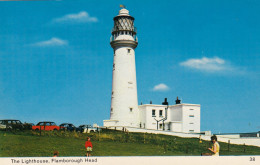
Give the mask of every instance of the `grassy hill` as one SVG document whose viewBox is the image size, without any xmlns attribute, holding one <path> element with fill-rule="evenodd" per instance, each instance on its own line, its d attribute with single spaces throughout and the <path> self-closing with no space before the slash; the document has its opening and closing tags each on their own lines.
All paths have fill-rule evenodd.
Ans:
<svg viewBox="0 0 260 165">
<path fill-rule="evenodd" d="M 40 132 L 30 131 L 20 132 L 22 131 L 10 132 L 0 131 L 0 157 L 33 157 L 42 156 L 47 157 L 52 155 L 55 150 L 59 151 L 60 156 L 83 156 L 86 154 L 84 145 L 87 137 L 90 137 L 93 144 L 93 156 L 156 156 L 179 155 L 200 155 L 201 153 L 210 152 L 206 149 L 210 146 L 210 141 L 203 141 L 200 143 L 198 138 L 182 138 L 173 136 L 142 133 L 126 133 L 118 131 L 104 131 L 100 133 L 95 133 L 85 134 L 73 132 L 54 131 L 44 131 Z M 238 145 L 230 145 L 220 142 L 220 155 L 260 155 L 260 147 Z"/>
</svg>

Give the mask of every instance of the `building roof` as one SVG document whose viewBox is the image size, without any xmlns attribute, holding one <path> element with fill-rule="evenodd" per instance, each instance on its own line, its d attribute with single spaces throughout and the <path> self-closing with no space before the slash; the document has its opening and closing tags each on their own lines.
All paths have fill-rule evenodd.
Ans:
<svg viewBox="0 0 260 165">
<path fill-rule="evenodd" d="M 185 103 L 181 103 L 183 104 L 179 104 L 169 105 L 169 107 L 180 106 L 184 106 L 182 105 L 187 106 L 200 106 L 200 104 L 195 104 Z M 167 105 L 155 104 L 145 104 L 141 105 L 138 106 L 152 106 L 163 107 L 167 107 Z"/>
</svg>

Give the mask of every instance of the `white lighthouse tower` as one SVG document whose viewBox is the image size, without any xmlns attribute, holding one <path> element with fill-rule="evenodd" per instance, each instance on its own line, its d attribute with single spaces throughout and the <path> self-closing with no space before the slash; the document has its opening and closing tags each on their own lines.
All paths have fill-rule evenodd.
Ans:
<svg viewBox="0 0 260 165">
<path fill-rule="evenodd" d="M 119 15 L 114 17 L 114 26 L 112 30 L 112 35 L 110 41 L 111 46 L 114 50 L 113 70 L 112 91 L 111 95 L 111 99 L 110 120 L 104 120 L 104 126 L 108 127 L 111 126 L 138 127 L 139 119 L 139 115 L 137 93 L 136 73 L 135 60 L 135 49 L 138 44 L 136 33 L 136 29 L 134 26 L 134 17 L 130 16 L 128 9 L 123 8 L 119 11 Z"/>
</svg>

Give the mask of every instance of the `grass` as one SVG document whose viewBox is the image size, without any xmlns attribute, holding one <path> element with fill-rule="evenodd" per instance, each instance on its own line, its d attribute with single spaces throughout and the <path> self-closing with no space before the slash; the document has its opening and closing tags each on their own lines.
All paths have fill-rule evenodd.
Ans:
<svg viewBox="0 0 260 165">
<path fill-rule="evenodd" d="M 92 155 L 97 156 L 159 156 L 182 155 L 184 156 L 189 155 L 199 155 L 202 153 L 208 152 L 209 142 L 205 141 L 199 144 L 199 139 L 195 138 L 183 138 L 172 136 L 152 134 L 136 133 L 125 133 L 117 131 L 104 131 L 101 133 L 97 133 L 85 134 L 73 132 L 52 131 L 38 132 L 33 131 L 19 132 L 8 132 L 0 131 L 0 157 L 47 157 L 52 156 L 55 150 L 59 151 L 59 156 L 84 156 L 86 153 L 84 145 L 87 137 L 90 136 L 93 144 L 93 150 Z M 234 145 L 225 143 L 220 142 L 220 155 L 260 155 L 260 147 L 238 145 Z"/>
</svg>

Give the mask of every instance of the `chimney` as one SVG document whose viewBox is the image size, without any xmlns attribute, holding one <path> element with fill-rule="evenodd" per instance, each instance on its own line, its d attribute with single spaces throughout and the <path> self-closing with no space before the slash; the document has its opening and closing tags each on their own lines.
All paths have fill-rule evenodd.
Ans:
<svg viewBox="0 0 260 165">
<path fill-rule="evenodd" d="M 168 105 L 167 99 L 166 97 L 163 103 L 162 101 L 162 105 Z"/>
<path fill-rule="evenodd" d="M 176 101 L 175 99 L 176 104 L 181 104 L 181 100 L 178 99 L 178 95 Z"/>
</svg>

